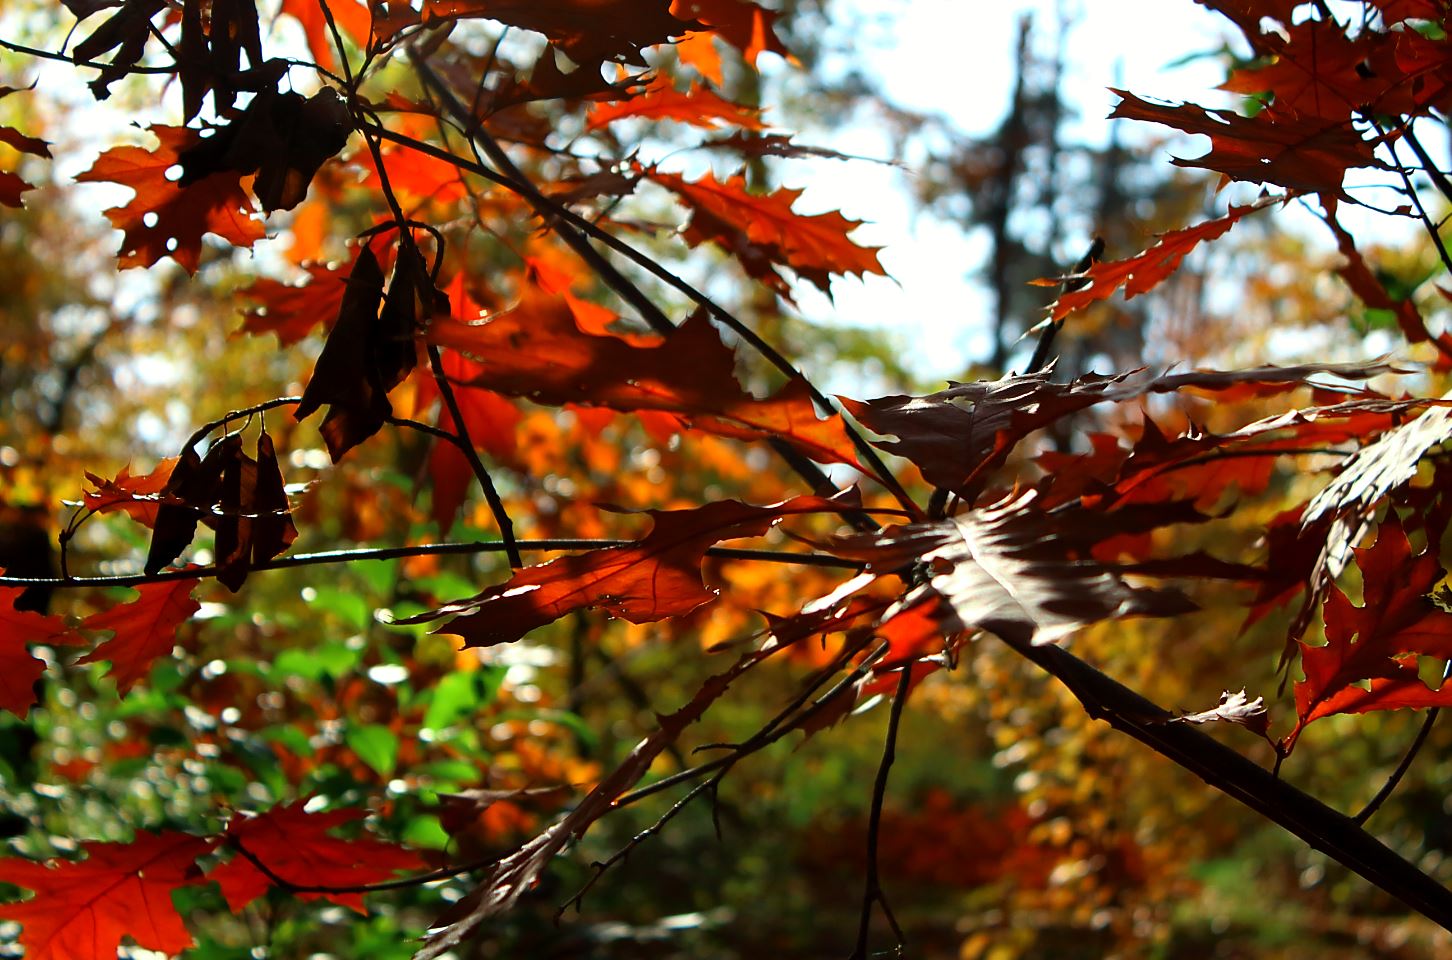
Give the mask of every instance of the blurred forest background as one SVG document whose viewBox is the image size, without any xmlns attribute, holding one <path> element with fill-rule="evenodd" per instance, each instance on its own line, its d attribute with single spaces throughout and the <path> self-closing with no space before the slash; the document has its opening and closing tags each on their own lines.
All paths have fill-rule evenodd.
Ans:
<svg viewBox="0 0 1452 960">
<path fill-rule="evenodd" d="M 587 783 L 718 666 L 708 650 L 756 630 L 755 612 L 789 602 L 773 568 L 713 559 L 709 575 L 751 593 L 695 617 L 648 628 L 575 616 L 509 647 L 459 654 L 446 639 L 379 621 L 428 609 L 428 598 L 475 593 L 479 560 L 435 556 L 256 576 L 242 605 L 207 595 L 186 648 L 122 697 L 99 665 L 67 666 L 29 718 L 0 717 L 0 831 L 30 857 L 67 852 L 73 836 L 122 839 L 138 826 L 192 825 L 222 802 L 241 807 L 314 795 L 375 798 L 382 832 L 411 845 L 472 856 L 516 845 L 568 801 L 568 790 L 525 794 L 458 815 L 447 796 L 542 783 Z M 883 825 L 883 877 L 915 958 L 1422 958 L 1452 951 L 1448 935 L 1141 746 L 1090 720 L 1064 691 L 1006 649 L 986 643 L 917 689 L 906 714 Z M 316 331 L 269 330 L 264 307 L 307 271 L 346 255 L 315 203 L 347 204 L 346 184 L 327 185 L 252 255 L 209 251 L 194 281 L 170 264 L 117 274 L 103 189 L 70 184 L 76 168 L 28 162 L 20 170 L 38 189 L 0 216 L 0 558 L 13 574 L 54 571 L 52 544 L 81 495 L 85 474 L 142 473 L 173 452 L 199 419 L 297 389 L 321 340 Z M 943 265 L 977 283 L 978 316 L 939 304 L 982 347 L 955 377 L 992 378 L 1023 364 L 1052 291 L 1028 282 L 1066 272 L 1100 236 L 1110 258 L 1127 256 L 1216 208 L 1214 177 L 1171 166 L 1157 133 L 1116 123 L 1107 142 L 1081 142 L 1064 76 L 1072 58 L 1115 54 L 1076 46 L 1073 9 L 1024 18 L 1004 42 L 1012 75 L 993 130 L 967 135 L 946 120 L 891 102 L 853 49 L 872 16 L 844 0 L 781 0 L 774 29 L 799 66 L 767 52 L 760 74 L 727 57 L 721 90 L 736 101 L 771 104 L 771 122 L 838 146 L 861 124 L 887 130 L 922 229 L 960 231 L 981 260 Z M 843 955 L 857 923 L 865 815 L 887 716 L 880 706 L 806 738 L 794 736 L 733 769 L 711 804 L 687 809 L 556 921 L 556 910 L 606 857 L 670 806 L 662 795 L 605 821 L 478 945 L 477 957 L 800 958 Z M 1389 318 L 1364 309 L 1328 278 L 1334 249 L 1270 218 L 1247 222 L 1146 297 L 1095 304 L 1062 333 L 1058 376 L 1180 361 L 1219 366 L 1367 357 L 1387 348 Z M 690 502 L 702 488 L 761 502 L 778 499 L 787 481 L 723 439 L 664 440 L 631 423 L 539 408 L 520 411 L 490 451 L 519 469 L 502 483 L 529 536 L 612 535 L 585 501 L 651 508 Z M 416 492 L 431 449 L 412 435 L 372 444 L 333 469 L 311 432 L 276 418 L 306 529 L 300 550 L 381 539 L 467 538 L 490 524 L 472 501 L 452 527 Z M 1243 610 L 1229 603 L 1187 621 L 1107 623 L 1075 638 L 1077 654 L 1166 706 L 1200 710 L 1210 689 L 1275 690 L 1279 635 L 1265 622 L 1241 634 Z M 371 898 L 367 917 L 331 904 L 270 896 L 234 919 L 206 886 L 178 894 L 203 935 L 188 957 L 408 958 L 424 923 L 459 890 L 446 884 Z M 830 385 L 868 383 L 856 396 L 940 387 L 890 322 L 845 326 L 808 293 L 803 311 L 725 271 L 703 246 L 680 267 Z M 1394 711 L 1317 725 L 1284 775 L 1342 810 L 1360 807 L 1399 760 L 1421 717 Z M 1433 875 L 1452 881 L 1452 724 L 1442 724 L 1376 823 L 1383 837 Z M 93 157 L 90 95 L 59 67 L 3 52 L 0 83 L 36 90 L 0 101 L 0 120 L 44 136 L 58 157 Z M 790 667 L 760 673 L 699 732 L 699 743 L 729 742 L 758 727 L 796 681 Z M 145 552 L 145 531 L 114 515 L 82 526 L 71 543 L 70 564 L 104 574 Z M 57 50 L 72 21 L 41 0 L 6 0 L 0 35 L 34 47 Z M 818 159 L 748 167 L 758 185 L 823 184 L 860 160 Z M 1374 251 L 1389 280 L 1417 291 L 1437 261 L 1425 244 L 1399 242 Z M 115 83 L 109 110 L 144 118 L 157 106 L 145 77 Z M 651 161 L 678 148 L 671 124 L 641 125 L 639 151 Z M 1269 498 L 1228 533 L 1251 551 L 1276 509 Z M 642 230 L 677 216 L 650 194 L 627 201 Z M 465 193 L 434 190 L 415 201 L 455 217 Z M 1229 70 L 1238 52 L 1210 34 L 1194 45 Z M 518 120 L 578 131 L 580 118 L 532 112 Z M 1236 728 L 1222 736 L 1262 761 L 1270 752 Z M 524 218 L 493 254 L 527 245 L 533 228 Z M 1275 479 L 1286 498 L 1313 492 L 1303 477 Z M 303 47 L 295 23 L 276 26 Z M 1213 430 L 1216 409 L 1195 412 Z"/>
</svg>

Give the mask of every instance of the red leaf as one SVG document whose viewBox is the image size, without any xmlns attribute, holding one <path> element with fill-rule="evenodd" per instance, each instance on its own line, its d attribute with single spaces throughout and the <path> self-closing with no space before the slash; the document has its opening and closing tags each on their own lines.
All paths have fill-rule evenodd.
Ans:
<svg viewBox="0 0 1452 960">
<path fill-rule="evenodd" d="M 885 274 L 874 248 L 859 246 L 847 237 L 859 224 L 834 211 L 810 216 L 794 213 L 791 208 L 803 191 L 783 189 L 764 195 L 749 193 L 744 176 L 739 174 L 721 182 L 708 173 L 694 183 L 680 176 L 646 168 L 641 172 L 675 193 L 692 211 L 692 217 L 683 235 L 692 246 L 711 240 L 739 259 L 747 273 L 786 297 L 789 288 L 777 268 L 786 266 L 824 291 L 829 291 L 829 275 Z"/>
<path fill-rule="evenodd" d="M 12 128 L 0 126 L 0 143 L 4 143 L 17 151 L 39 157 L 50 158 L 51 154 L 46 141 L 25 135 Z M 34 187 L 13 172 L 0 169 L 0 204 L 17 208 L 22 207 L 21 193 Z M 14 87 L 0 86 L 0 100 L 18 91 Z"/>
<path fill-rule="evenodd" d="M 618 102 L 595 105 L 587 116 L 587 128 L 594 130 L 624 118 L 676 121 L 708 129 L 729 125 L 752 130 L 764 129 L 759 110 L 734 103 L 701 86 L 694 86 L 684 92 L 677 91 L 663 75 L 638 95 Z"/>
<path fill-rule="evenodd" d="M 0 905 L 0 917 L 23 924 L 19 942 L 26 947 L 26 960 L 86 960 L 114 956 L 123 936 L 130 936 L 140 947 L 173 955 L 194 944 L 172 903 L 171 891 L 202 880 L 194 861 L 212 848 L 213 842 L 176 832 L 154 833 L 141 831 L 131 843 L 89 843 L 82 846 L 88 857 L 79 861 L 53 861 L 51 865 L 15 858 L 0 860 L 0 880 L 36 891 L 30 901 Z"/>
<path fill-rule="evenodd" d="M 149 474 L 131 475 L 129 466 L 121 470 L 114 480 L 108 480 L 88 472 L 84 475 L 95 488 L 84 492 L 83 501 L 87 508 L 99 514 L 119 510 L 148 527 L 154 526 L 160 504 L 160 495 L 168 483 L 179 458 L 164 458 Z"/>
<path fill-rule="evenodd" d="M 461 384 L 482 375 L 483 366 L 450 351 L 442 357 L 445 374 L 456 383 L 454 390 L 470 439 L 497 460 L 510 461 L 516 452 L 516 428 L 523 416 L 513 402 L 495 392 Z M 471 465 L 457 446 L 440 438 L 434 443 L 430 454 L 429 469 L 432 480 L 432 515 L 444 535 L 448 533 L 466 496 L 469 485 L 475 478 Z M 453 432 L 454 419 L 446 405 L 440 403 L 437 427 Z"/>
<path fill-rule="evenodd" d="M 0 587 L 0 707 L 22 717 L 37 701 L 35 685 L 44 672 L 45 663 L 28 652 L 29 644 L 66 645 L 81 643 L 80 638 L 66 626 L 61 617 L 14 609 L 15 604 L 23 592 L 23 588 Z"/>
<path fill-rule="evenodd" d="M 1443 574 L 1435 549 L 1413 556 L 1404 530 L 1394 517 L 1383 523 L 1373 547 L 1355 550 L 1356 562 L 1363 574 L 1364 606 L 1356 607 L 1339 589 L 1332 585 L 1324 603 L 1326 645 L 1317 647 L 1301 643 L 1302 667 L 1306 677 L 1295 686 L 1298 723 L 1284 743 L 1289 750 L 1308 723 L 1332 714 L 1408 707 L 1416 708 L 1452 705 L 1452 683 L 1434 691 L 1417 679 L 1416 654 L 1452 659 L 1452 615 L 1439 609 L 1426 596 Z M 1369 679 L 1374 683 L 1370 692 L 1353 685 Z"/>
<path fill-rule="evenodd" d="M 315 813 L 305 812 L 305 800 L 277 806 L 258 816 L 237 816 L 227 825 L 227 840 L 240 845 L 281 879 L 300 886 L 359 886 L 389 879 L 398 870 L 419 870 L 427 865 L 417 854 L 366 835 L 348 840 L 328 834 L 335 828 L 362 820 L 366 814 L 360 809 L 344 809 Z M 208 879 L 218 882 L 232 912 L 238 912 L 273 886 L 273 882 L 246 857 L 239 855 L 208 873 Z M 297 893 L 301 900 L 323 899 L 364 913 L 362 893 Z"/>
<path fill-rule="evenodd" d="M 336 64 L 332 35 L 323 12 L 323 4 L 315 0 L 283 0 L 279 11 L 296 19 L 303 28 L 311 52 L 318 65 L 334 71 Z M 357 0 L 329 0 L 327 7 L 343 35 L 361 47 L 366 47 L 372 30 L 372 15 L 367 6 Z"/>
<path fill-rule="evenodd" d="M 191 274 L 198 268 L 203 235 L 211 233 L 238 247 L 249 247 L 266 233 L 262 223 L 253 217 L 254 206 L 240 184 L 240 174 L 234 171 L 214 173 L 184 188 L 166 177 L 167 171 L 180 163 L 182 152 L 201 141 L 194 131 L 181 127 L 155 126 L 148 128 L 160 143 L 153 152 L 136 146 L 115 147 L 102 154 L 91 168 L 75 178 L 84 182 L 115 182 L 134 189 L 136 195 L 128 205 L 106 211 L 106 216 L 124 235 L 119 256 L 119 267 L 149 266 L 168 255 Z M 149 213 L 157 218 L 149 227 L 144 220 Z"/>
<path fill-rule="evenodd" d="M 482 371 L 470 384 L 552 405 L 574 404 L 604 406 L 621 412 L 660 411 L 680 415 L 686 427 L 747 440 L 780 435 L 820 462 L 857 463 L 840 416 L 819 420 L 805 383 L 795 379 L 774 396 L 758 400 L 741 388 L 734 375 L 735 357 L 703 314 L 695 315 L 658 342 L 584 332 L 568 300 L 527 287 L 518 305 L 476 326 L 437 318 L 428 331 L 429 341 L 467 353 L 482 362 Z"/>
<path fill-rule="evenodd" d="M 1128 118 L 1163 124 L 1190 133 L 1210 136 L 1212 152 L 1193 160 L 1173 159 L 1176 165 L 1211 169 L 1233 180 L 1282 186 L 1292 190 L 1323 193 L 1333 197 L 1344 197 L 1341 187 L 1347 168 L 1388 166 L 1374 155 L 1376 141 L 1364 140 L 1358 130 L 1348 121 L 1299 116 L 1270 107 L 1251 118 L 1230 110 L 1208 110 L 1193 104 L 1174 105 L 1150 103 L 1122 90 L 1112 91 L 1123 98 L 1111 114 L 1111 118 Z"/>
<path fill-rule="evenodd" d="M 109 660 L 112 664 L 108 674 L 115 682 L 119 693 L 124 695 L 135 683 L 146 675 L 155 659 L 170 655 L 176 643 L 177 628 L 201 608 L 190 596 L 199 583 L 195 578 L 140 585 L 137 589 L 139 594 L 135 600 L 92 615 L 81 623 L 82 629 L 113 632 L 113 637 L 99 645 L 94 651 L 81 659 L 81 664 Z"/>
<path fill-rule="evenodd" d="M 1163 234 L 1154 246 L 1136 256 L 1122 260 L 1094 263 L 1082 276 L 1082 285 L 1061 294 L 1052 306 L 1051 319 L 1057 323 L 1071 312 L 1108 297 L 1121 287 L 1125 287 L 1125 298 L 1130 299 L 1151 289 L 1169 277 L 1179 266 L 1183 258 L 1201 242 L 1214 240 L 1224 234 L 1243 216 L 1284 198 L 1269 197 L 1249 205 L 1232 207 L 1226 216 L 1190 227 Z M 1037 281 L 1041 284 L 1059 284 L 1059 278 Z"/>
<path fill-rule="evenodd" d="M 486 646 L 518 640 L 532 630 L 578 610 L 599 609 L 638 624 L 685 614 L 715 599 L 716 594 L 703 584 L 700 569 L 705 550 L 721 540 L 760 535 L 784 517 L 795 514 L 843 511 L 856 505 L 855 491 L 829 499 L 806 496 L 767 506 L 755 506 L 727 499 L 690 510 L 648 511 L 653 521 L 652 531 L 632 546 L 598 550 L 566 557 L 518 571 L 507 583 L 491 587 L 470 600 L 457 602 L 400 623 L 418 623 L 458 614 L 435 632 L 463 637 L 466 646 Z"/>
<path fill-rule="evenodd" d="M 257 335 L 274 332 L 281 346 L 290 346 L 310 334 L 319 324 L 330 325 L 340 312 L 348 273 L 341 269 L 325 264 L 311 264 L 305 267 L 309 277 L 305 283 L 298 285 L 287 284 L 270 278 L 263 278 L 238 291 L 237 295 L 258 304 L 258 307 L 245 312 L 241 332 Z"/>
</svg>

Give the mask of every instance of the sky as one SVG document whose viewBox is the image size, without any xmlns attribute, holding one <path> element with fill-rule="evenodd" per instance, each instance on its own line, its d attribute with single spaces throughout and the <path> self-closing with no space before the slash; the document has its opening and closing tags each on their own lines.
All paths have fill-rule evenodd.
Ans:
<svg viewBox="0 0 1452 960">
<path fill-rule="evenodd" d="M 1190 55 L 1219 49 L 1234 33 L 1226 21 L 1190 0 L 1019 0 L 991 3 L 958 0 L 851 0 L 875 24 L 855 38 L 855 52 L 892 101 L 906 108 L 945 116 L 966 134 L 987 134 L 1001 121 L 1010 97 L 1019 17 L 1028 12 L 1046 36 L 1059 22 L 1055 7 L 1064 6 L 1073 24 L 1065 37 L 1065 95 L 1079 116 L 1068 129 L 1069 137 L 1091 143 L 1107 142 L 1110 122 L 1104 119 L 1117 99 L 1107 88 L 1117 86 L 1160 99 L 1189 100 L 1217 107 L 1229 101 L 1212 89 L 1224 79 L 1223 66 L 1211 57 L 1172 67 Z M 799 300 L 804 314 L 815 321 L 890 329 L 909 355 L 909 366 L 929 378 L 961 376 L 970 363 L 989 355 L 987 295 L 969 276 L 988 251 L 986 241 L 914 210 L 909 182 L 914 173 L 866 163 L 818 163 L 813 167 L 800 210 L 838 209 L 867 223 L 852 236 L 861 243 L 884 246 L 879 258 L 892 279 L 872 276 L 835 282 L 832 300 L 805 289 Z M 890 148 L 879 129 L 866 121 L 832 135 L 832 145 L 859 154 L 882 157 Z M 1140 127 L 1120 133 L 1127 141 L 1165 134 L 1163 130 Z M 786 186 L 801 186 L 788 174 Z"/>
</svg>

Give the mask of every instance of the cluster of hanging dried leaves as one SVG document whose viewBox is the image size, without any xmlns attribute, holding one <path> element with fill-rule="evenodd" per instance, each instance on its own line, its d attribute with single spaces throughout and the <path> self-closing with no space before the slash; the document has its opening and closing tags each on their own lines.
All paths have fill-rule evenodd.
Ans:
<svg viewBox="0 0 1452 960">
<path fill-rule="evenodd" d="M 676 122 L 705 130 L 704 149 L 741 158 L 831 155 L 771 132 L 761 112 L 721 96 L 722 56 L 789 55 L 773 31 L 773 13 L 749 0 L 330 0 L 282 0 L 281 13 L 302 27 L 322 86 L 312 97 L 281 89 L 290 64 L 269 54 L 254 4 L 190 0 L 63 0 L 80 21 L 71 54 L 94 78 L 95 96 L 140 67 L 176 78 L 184 125 L 150 127 L 153 147 L 113 146 L 77 179 L 122 184 L 135 196 L 106 214 L 122 235 L 118 267 L 149 267 L 168 257 L 192 274 L 219 244 L 245 249 L 263 237 L 275 212 L 367 199 L 377 224 L 354 239 L 351 263 L 309 266 L 301 287 L 260 278 L 246 290 L 245 330 L 288 347 L 324 326 L 327 338 L 302 397 L 273 400 L 302 421 L 327 408 L 318 425 L 335 464 L 387 426 L 431 431 L 433 516 L 446 533 L 476 480 L 494 512 L 513 575 L 416 618 L 472 647 L 509 643 L 578 610 L 643 623 L 681 617 L 719 600 L 701 576 L 708 551 L 816 516 L 811 553 L 859 572 L 769 622 L 737 664 L 715 677 L 551 827 L 481 873 L 472 892 L 438 921 L 418 956 L 439 957 L 528 890 L 562 848 L 614 808 L 664 750 L 757 662 L 812 642 L 836 651 L 808 689 L 847 676 L 829 695 L 802 698 L 741 751 L 834 722 L 864 698 L 953 665 L 959 648 L 988 632 L 1021 650 L 1065 642 L 1082 625 L 1125 616 L 1173 617 L 1192 609 L 1196 581 L 1230 581 L 1246 588 L 1249 624 L 1290 609 L 1283 661 L 1294 682 L 1294 713 L 1278 737 L 1263 703 L 1238 694 L 1182 720 L 1239 722 L 1268 740 L 1282 760 L 1310 723 L 1335 714 L 1452 705 L 1452 687 L 1424 683 L 1420 658 L 1452 659 L 1452 615 L 1428 597 L 1444 572 L 1438 549 L 1452 515 L 1452 466 L 1427 456 L 1452 434 L 1444 401 L 1375 391 L 1402 370 L 1380 361 L 1223 371 L 1135 372 L 1060 382 L 1044 370 L 950 387 L 932 395 L 830 400 L 766 348 L 789 377 L 768 397 L 745 390 L 735 377 L 737 351 L 760 344 L 738 320 L 620 239 L 642 225 L 612 220 L 614 201 L 652 183 L 688 211 L 681 238 L 725 252 L 751 280 L 788 299 L 792 276 L 827 289 L 831 277 L 883 272 L 875 251 L 852 241 L 853 220 L 794 212 L 798 191 L 755 192 L 744 175 L 688 177 L 637 162 L 628 150 L 639 123 Z M 1048 315 L 1052 326 L 1119 290 L 1140 295 L 1245 217 L 1295 198 L 1315 199 L 1347 262 L 1341 275 L 1368 307 L 1392 310 L 1410 344 L 1427 344 L 1439 370 L 1452 363 L 1452 341 L 1429 330 L 1415 304 L 1389 294 L 1337 218 L 1349 168 L 1405 172 L 1398 150 L 1418 150 L 1415 124 L 1452 105 L 1452 53 L 1437 0 L 1369 0 L 1350 24 L 1294 0 L 1199 0 L 1236 23 L 1257 57 L 1225 86 L 1261 98 L 1256 113 L 1157 103 L 1124 92 L 1114 114 L 1210 137 L 1210 152 L 1182 163 L 1276 191 L 1070 279 Z M 277 564 L 297 535 L 279 453 L 265 428 L 245 441 L 257 407 L 204 426 L 178 454 L 149 473 L 87 478 L 86 514 L 122 513 L 153 531 L 136 599 L 78 620 L 13 607 L 23 584 L 1 587 L 0 706 L 24 715 L 46 664 L 31 649 L 90 648 L 124 692 L 172 649 L 201 577 L 238 590 L 255 570 Z M 131 843 L 87 843 L 76 861 L 0 863 L 0 879 L 34 891 L 32 899 L 1 906 L 34 960 L 109 955 L 121 938 L 170 954 L 192 943 L 168 896 L 178 886 L 216 880 L 234 911 L 272 887 L 362 910 L 360 887 L 430 865 L 420 856 L 376 840 L 330 835 L 362 811 L 307 812 L 296 803 L 235 817 L 217 836 L 141 832 Z M 488 470 L 521 468 L 514 432 L 524 404 L 636 415 L 656 437 L 687 431 L 770 445 L 813 491 L 768 505 L 729 499 L 651 511 L 637 539 L 526 566 Z M 1175 553 L 1172 527 L 1210 523 L 1272 489 L 1285 470 L 1336 475 L 1322 494 L 1275 517 L 1257 558 Z M 1136 436 L 1094 435 L 1068 453 L 1035 442 L 1093 406 L 1145 404 L 1152 395 L 1281 409 L 1223 433 L 1146 413 Z M 505 299 L 488 293 L 440 231 L 462 209 L 475 219 L 533 216 L 545 230 Z M 471 56 L 449 33 L 478 19 L 543 36 L 546 50 L 532 65 Z M 547 146 L 552 131 L 529 106 L 546 102 L 577 112 L 602 149 L 589 160 Z M 677 325 L 612 263 L 631 259 L 697 306 Z M 625 333 L 616 314 L 583 294 L 608 287 L 650 331 Z M 642 68 L 646 52 L 671 46 L 694 83 Z M 213 564 L 176 567 L 203 525 L 214 531 Z M 522 156 L 551 158 L 551 181 L 530 182 L 499 142 Z M 834 490 L 816 463 L 854 469 L 864 490 Z M 5 127 L 0 140 L 33 157 L 49 157 L 46 143 Z M 0 171 L 0 204 L 21 205 L 29 184 Z M 1361 572 L 1359 605 L 1337 583 L 1352 565 Z M 395 415 L 400 394 L 432 425 Z M 903 486 L 937 491 L 926 507 Z"/>
</svg>

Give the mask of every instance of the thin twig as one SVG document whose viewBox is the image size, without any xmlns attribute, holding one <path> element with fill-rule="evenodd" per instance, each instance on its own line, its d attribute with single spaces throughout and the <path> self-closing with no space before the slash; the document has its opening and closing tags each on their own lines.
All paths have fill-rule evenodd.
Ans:
<svg viewBox="0 0 1452 960">
<path fill-rule="evenodd" d="M 436 92 L 446 109 L 469 137 L 479 143 L 499 171 L 494 181 L 518 194 L 555 228 L 559 236 L 631 305 L 641 312 L 642 318 L 660 333 L 668 333 L 675 325 L 635 286 L 589 245 L 587 238 L 563 227 L 569 226 L 609 246 L 693 300 L 740 337 L 785 375 L 805 383 L 815 403 L 826 413 L 843 416 L 834 403 L 811 383 L 789 360 L 744 323 L 700 291 L 649 257 L 539 192 L 475 118 L 471 116 L 429 65 L 416 57 L 413 62 L 424 82 Z M 896 480 L 871 444 L 843 417 L 844 430 L 873 477 L 885 486 L 906 510 L 919 511 L 917 505 Z M 446 162 L 463 161 L 446 153 Z"/>
<path fill-rule="evenodd" d="M 278 557 L 252 566 L 249 571 L 262 571 L 373 560 L 384 560 L 436 555 L 464 555 L 506 551 L 503 541 L 434 543 L 392 547 L 326 551 Z M 215 577 L 220 569 L 215 566 L 198 566 L 181 569 L 164 570 L 154 574 L 115 575 L 65 578 L 31 578 L 0 576 L 0 587 L 47 587 L 59 589 L 98 587 L 126 587 L 186 579 Z M 827 555 L 712 546 L 706 549 L 705 555 L 725 560 L 756 561 L 860 571 L 861 563 Z M 553 538 L 546 539 L 516 540 L 515 545 L 520 551 L 545 552 L 622 548 L 637 545 L 639 541 L 611 539 Z"/>
<path fill-rule="evenodd" d="M 480 485 L 500 532 L 511 567 L 517 569 L 524 565 L 516 545 L 512 520 L 500 496 L 469 435 L 461 409 L 451 383 L 443 367 L 440 351 L 436 345 L 428 344 L 427 352 L 436 385 L 451 416 L 459 439 L 457 446 L 466 459 Z"/>
<path fill-rule="evenodd" d="M 895 751 L 901 717 L 911 682 L 912 671 L 910 663 L 903 666 L 897 689 L 893 701 L 881 759 L 874 785 L 867 834 L 867 868 L 856 943 L 849 960 L 866 960 L 873 905 L 879 904 L 897 940 L 896 952 L 900 956 L 906 942 L 903 933 L 894 915 L 880 881 L 879 864 L 879 845 L 882 813 L 891 766 L 895 759 Z"/>
<path fill-rule="evenodd" d="M 1431 708 L 1417 734 L 1400 763 L 1377 793 L 1353 819 L 1358 824 L 1364 824 L 1384 803 L 1390 796 L 1408 771 L 1428 738 L 1440 712 L 1439 708 Z M 1443 678 L 1444 685 L 1452 674 L 1452 659 L 1444 665 Z"/>
</svg>

